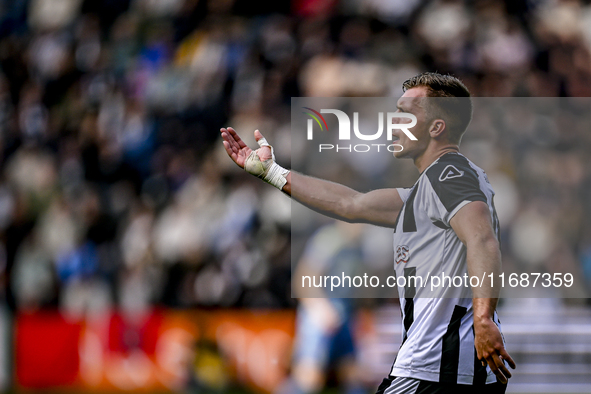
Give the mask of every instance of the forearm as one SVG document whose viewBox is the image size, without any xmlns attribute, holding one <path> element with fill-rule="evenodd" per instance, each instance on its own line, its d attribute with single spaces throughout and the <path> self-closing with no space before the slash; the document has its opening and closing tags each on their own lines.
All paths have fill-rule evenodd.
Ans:
<svg viewBox="0 0 591 394">
<path fill-rule="evenodd" d="M 360 193 L 346 186 L 329 181 L 316 178 L 291 171 L 287 178 L 287 182 L 282 190 L 300 203 L 318 212 L 330 217 L 341 220 L 349 221 L 353 221 L 355 217 L 354 211 L 352 207 L 352 202 Z M 292 186 L 295 182 L 295 187 Z"/>
<path fill-rule="evenodd" d="M 498 241 L 493 228 L 489 208 L 485 202 L 477 201 L 466 205 L 451 219 L 450 224 L 467 249 L 467 269 L 470 277 L 482 278 L 482 282 L 472 288 L 475 344 L 478 359 L 485 365 L 489 366 L 500 382 L 505 383 L 511 375 L 504 363 L 505 359 L 513 369 L 515 367 L 515 363 L 505 349 L 502 336 L 494 318 L 499 292 L 499 285 L 495 286 L 495 279 L 501 271 L 501 255 Z M 470 284 L 474 283 L 470 279 Z"/>
<path fill-rule="evenodd" d="M 484 319 L 492 319 L 496 308 L 499 293 L 498 286 L 495 287 L 494 278 L 498 278 L 498 275 L 501 271 L 501 257 L 499 248 L 496 239 L 481 239 L 467 245 L 467 254 L 468 272 L 471 277 L 475 276 L 479 278 L 484 278 L 484 282 L 472 288 L 473 294 L 473 298 L 474 320 L 476 324 Z"/>
</svg>

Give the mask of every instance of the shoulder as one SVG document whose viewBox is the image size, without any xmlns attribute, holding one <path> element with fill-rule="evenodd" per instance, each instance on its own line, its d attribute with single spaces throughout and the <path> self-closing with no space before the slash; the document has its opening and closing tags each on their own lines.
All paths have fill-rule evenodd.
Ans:
<svg viewBox="0 0 591 394">
<path fill-rule="evenodd" d="M 453 153 L 448 153 L 439 158 L 435 163 L 426 170 L 426 176 L 428 177 L 432 184 L 445 182 L 457 178 L 465 177 L 477 181 L 479 176 L 476 170 L 467 158 L 462 155 Z"/>
<path fill-rule="evenodd" d="M 434 192 L 441 201 L 448 211 L 453 210 L 457 205 L 463 201 L 486 201 L 486 197 L 481 189 L 479 179 L 480 175 L 477 167 L 470 162 L 467 158 L 460 154 L 449 153 L 439 158 L 432 166 L 427 169 L 425 174 Z"/>
</svg>

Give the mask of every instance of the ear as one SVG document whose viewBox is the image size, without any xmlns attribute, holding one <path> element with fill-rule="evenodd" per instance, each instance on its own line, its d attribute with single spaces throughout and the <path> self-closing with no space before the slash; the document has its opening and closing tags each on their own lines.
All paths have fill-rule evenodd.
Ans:
<svg viewBox="0 0 591 394">
<path fill-rule="evenodd" d="M 446 125 L 445 120 L 441 119 L 436 119 L 432 121 L 429 131 L 430 137 L 433 138 L 437 139 L 437 138 L 441 137 L 446 130 Z"/>
</svg>

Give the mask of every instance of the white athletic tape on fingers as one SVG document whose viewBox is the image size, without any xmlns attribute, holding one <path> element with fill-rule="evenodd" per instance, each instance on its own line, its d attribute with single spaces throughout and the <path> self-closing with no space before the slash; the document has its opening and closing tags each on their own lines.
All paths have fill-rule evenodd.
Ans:
<svg viewBox="0 0 591 394">
<path fill-rule="evenodd" d="M 267 146 L 271 147 L 270 146 L 270 145 L 267 141 L 265 137 L 263 137 L 256 142 L 258 143 L 260 147 Z"/>
<path fill-rule="evenodd" d="M 272 160 L 275 161 L 274 150 L 272 146 L 268 143 L 265 137 L 263 137 L 257 141 L 260 147 L 268 147 L 272 150 L 271 151 Z"/>
</svg>

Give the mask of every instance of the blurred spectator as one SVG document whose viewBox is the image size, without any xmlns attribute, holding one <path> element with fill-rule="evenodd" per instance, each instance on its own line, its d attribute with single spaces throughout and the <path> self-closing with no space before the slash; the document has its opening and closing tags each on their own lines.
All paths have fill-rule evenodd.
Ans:
<svg viewBox="0 0 591 394">
<path fill-rule="evenodd" d="M 291 376 L 279 387 L 278 394 L 318 393 L 323 389 L 326 383 L 326 379 L 331 369 L 337 369 L 341 391 L 350 394 L 364 393 L 361 372 L 356 359 L 356 346 L 353 336 L 354 324 L 354 299 L 344 297 L 353 296 L 350 290 L 343 287 L 338 294 L 327 294 L 321 289 L 300 290 L 300 303 L 297 310 L 297 322 L 296 337 L 294 345 Z M 316 279 L 325 275 L 343 275 L 352 277 L 363 269 L 364 263 L 362 243 L 363 225 L 338 222 L 322 226 L 309 240 L 302 257 L 297 264 L 294 279 L 306 276 Z"/>
</svg>

